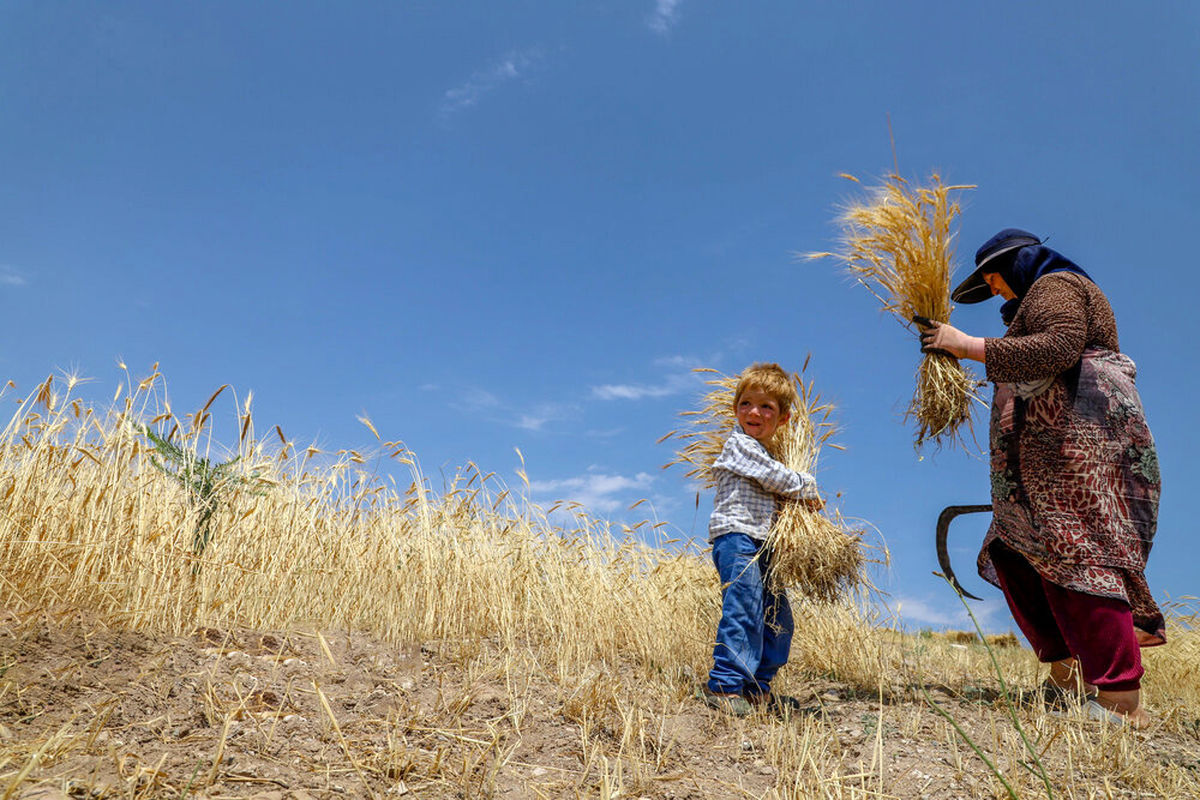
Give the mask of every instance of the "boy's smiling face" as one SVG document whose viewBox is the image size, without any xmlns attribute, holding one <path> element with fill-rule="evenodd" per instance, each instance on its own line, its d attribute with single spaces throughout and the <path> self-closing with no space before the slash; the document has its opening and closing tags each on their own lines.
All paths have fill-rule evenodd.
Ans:
<svg viewBox="0 0 1200 800">
<path fill-rule="evenodd" d="M 738 400 L 735 410 L 737 420 L 744 432 L 765 445 L 774 434 L 779 425 L 787 421 L 788 414 L 780 412 L 779 403 L 772 397 L 759 389 L 747 388 Z"/>
</svg>

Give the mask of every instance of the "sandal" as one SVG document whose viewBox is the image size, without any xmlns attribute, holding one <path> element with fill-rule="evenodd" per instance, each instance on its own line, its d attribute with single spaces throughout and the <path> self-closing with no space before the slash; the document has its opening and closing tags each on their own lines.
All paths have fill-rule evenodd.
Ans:
<svg viewBox="0 0 1200 800">
<path fill-rule="evenodd" d="M 1094 699 L 1094 694 L 1085 694 L 1074 688 L 1066 688 L 1047 681 L 1041 685 L 1041 699 L 1046 709 L 1053 711 L 1068 711 L 1079 707 Z"/>
<path fill-rule="evenodd" d="M 1137 731 L 1145 731 L 1153 726 L 1154 720 L 1144 709 L 1140 707 L 1131 712 L 1116 711 L 1105 707 L 1096 699 L 1090 699 L 1086 706 L 1087 715 L 1091 719 L 1115 726 L 1128 728 Z"/>
</svg>

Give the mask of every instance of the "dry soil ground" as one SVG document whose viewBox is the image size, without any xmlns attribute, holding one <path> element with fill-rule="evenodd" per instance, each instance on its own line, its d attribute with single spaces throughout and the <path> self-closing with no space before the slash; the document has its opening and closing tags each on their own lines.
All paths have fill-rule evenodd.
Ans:
<svg viewBox="0 0 1200 800">
<path fill-rule="evenodd" d="M 919 696 L 886 698 L 827 681 L 792 681 L 800 707 L 789 720 L 761 714 L 739 721 L 710 710 L 691 696 L 689 676 L 677 676 L 673 690 L 630 695 L 628 675 L 597 669 L 588 675 L 569 675 L 492 643 L 395 647 L 359 635 L 201 630 L 180 639 L 116 630 L 71 614 L 0 619 L 0 798 L 259 797 L 568 798 L 581 797 L 718 798 L 781 796 L 798 774 L 781 774 L 780 764 L 834 765 L 805 770 L 800 781 L 819 784 L 819 773 L 860 797 L 937 798 L 995 797 L 1000 785 Z M 990 692 L 933 687 L 933 695 L 978 739 L 987 744 L 1007 719 Z M 1142 748 L 1154 762 L 1191 772 L 1200 787 L 1200 738 L 1176 731 L 1122 735 L 1115 749 Z M 1051 740 L 1044 756 L 1057 781 L 1077 767 L 1062 762 Z M 1110 797 L 1149 796 L 1122 786 L 1119 764 L 1112 769 Z M 1066 720 L 1061 724 L 1087 728 L 1083 720 Z"/>
</svg>

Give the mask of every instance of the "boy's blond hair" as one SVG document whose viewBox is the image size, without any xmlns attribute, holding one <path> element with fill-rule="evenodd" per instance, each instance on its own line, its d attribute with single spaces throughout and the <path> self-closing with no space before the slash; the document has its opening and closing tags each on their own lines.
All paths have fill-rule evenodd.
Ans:
<svg viewBox="0 0 1200 800">
<path fill-rule="evenodd" d="M 798 399 L 797 392 L 791 378 L 784 369 L 774 362 L 759 362 L 751 365 L 741 373 L 733 396 L 733 406 L 735 410 L 744 392 L 752 389 L 764 392 L 778 403 L 781 416 L 791 416 Z"/>
</svg>

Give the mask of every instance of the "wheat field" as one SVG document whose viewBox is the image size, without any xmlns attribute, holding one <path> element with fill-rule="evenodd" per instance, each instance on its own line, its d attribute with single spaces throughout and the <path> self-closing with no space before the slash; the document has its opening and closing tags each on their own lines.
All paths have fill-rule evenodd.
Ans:
<svg viewBox="0 0 1200 800">
<path fill-rule="evenodd" d="M 335 796 L 329 763 L 337 762 L 343 793 L 371 796 L 890 798 L 894 797 L 1200 797 L 1200 643 L 1192 607 L 1174 606 L 1171 644 L 1147 654 L 1146 696 L 1158 722 L 1149 734 L 1101 728 L 1076 718 L 1051 716 L 1033 700 L 1043 674 L 1025 649 L 904 633 L 878 606 L 819 604 L 797 596 L 794 652 L 776 687 L 805 706 L 794 718 L 725 719 L 691 697 L 707 671 L 720 604 L 716 575 L 701 546 L 655 546 L 655 526 L 614 527 L 577 508 L 541 508 L 528 501 L 528 484 L 509 485 L 469 464 L 442 491 L 433 492 L 413 453 L 376 433 L 373 452 L 324 452 L 289 441 L 277 427 L 257 432 L 249 399 L 224 386 L 192 414 L 173 411 L 157 368 L 142 380 L 127 377 L 107 408 L 82 400 L 76 377 L 51 378 L 19 402 L 0 439 L 0 605 L 7 616 L 0 665 L 0 797 L 120 797 Z M 27 653 L 55 626 L 86 642 L 107 636 L 196 637 L 215 630 L 246 639 L 255 631 L 312 642 L 310 663 L 349 663 L 336 641 L 369 641 L 378 659 L 414 651 L 424 660 L 432 707 L 410 702 L 371 717 L 310 677 L 308 724 L 326 741 L 323 790 L 250 776 L 230 765 L 280 747 L 285 704 L 262 704 L 260 730 L 235 737 L 253 697 L 269 697 L 261 683 L 251 692 L 211 668 L 202 696 L 207 725 L 182 740 L 197 766 L 173 769 L 173 728 L 154 729 L 163 755 L 153 768 L 151 755 L 111 744 L 142 723 L 128 707 L 124 729 L 87 705 L 60 719 L 35 704 L 39 674 Z M 476 718 L 483 686 L 503 713 Z M 153 685 L 161 658 L 138 671 L 141 684 Z M 396 698 L 417 697 L 421 689 L 396 681 Z M 321 777 L 316 761 L 301 777 Z M 101 765 L 116 777 L 100 782 Z M 271 691 L 295 690 L 294 680 Z"/>
</svg>

